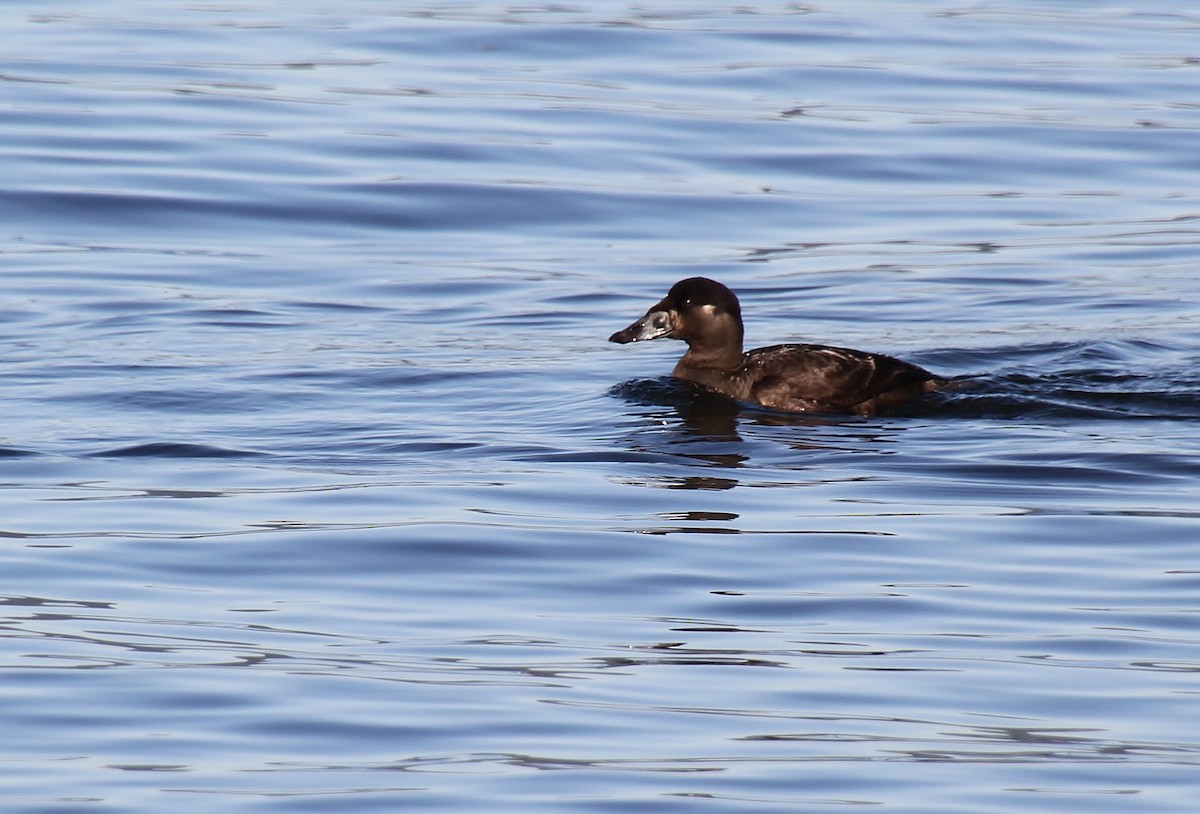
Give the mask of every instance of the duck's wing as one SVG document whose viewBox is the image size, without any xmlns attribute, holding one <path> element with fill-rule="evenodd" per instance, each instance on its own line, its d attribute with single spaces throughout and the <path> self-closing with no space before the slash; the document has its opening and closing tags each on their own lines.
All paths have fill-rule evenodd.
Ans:
<svg viewBox="0 0 1200 814">
<path fill-rule="evenodd" d="M 751 399 L 768 408 L 804 412 L 852 412 L 868 415 L 898 404 L 932 388 L 938 380 L 930 371 L 888 356 L 844 348 L 816 345 L 778 345 L 752 351 L 747 354 L 745 367 Z"/>
</svg>

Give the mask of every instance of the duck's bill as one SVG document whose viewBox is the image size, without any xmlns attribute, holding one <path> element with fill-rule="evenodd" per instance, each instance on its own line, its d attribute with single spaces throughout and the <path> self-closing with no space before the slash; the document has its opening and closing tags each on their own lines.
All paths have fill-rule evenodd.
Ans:
<svg viewBox="0 0 1200 814">
<path fill-rule="evenodd" d="M 670 336 L 673 328 L 670 315 L 667 311 L 652 310 L 643 317 L 626 328 L 613 334 L 609 339 L 610 342 L 624 344 Z"/>
</svg>

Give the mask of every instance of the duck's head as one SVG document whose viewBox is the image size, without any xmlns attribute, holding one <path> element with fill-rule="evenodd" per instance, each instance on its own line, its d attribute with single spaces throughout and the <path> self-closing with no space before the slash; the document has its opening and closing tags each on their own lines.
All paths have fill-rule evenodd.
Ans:
<svg viewBox="0 0 1200 814">
<path fill-rule="evenodd" d="M 685 341 L 693 348 L 714 347 L 741 352 L 743 328 L 739 302 L 733 292 L 721 283 L 704 277 L 694 277 L 677 282 L 660 302 L 650 308 L 645 315 L 624 329 L 613 334 L 608 341 L 622 344 L 660 338 L 671 338 Z"/>
</svg>

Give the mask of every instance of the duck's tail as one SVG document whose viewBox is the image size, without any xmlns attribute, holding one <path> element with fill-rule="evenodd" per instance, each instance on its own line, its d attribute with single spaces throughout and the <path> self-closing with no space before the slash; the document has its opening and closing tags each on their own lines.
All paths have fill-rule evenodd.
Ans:
<svg viewBox="0 0 1200 814">
<path fill-rule="evenodd" d="M 952 377 L 935 377 L 925 381 L 923 385 L 924 392 L 937 392 L 969 390 L 978 385 L 984 378 L 983 374 L 966 374 Z"/>
</svg>

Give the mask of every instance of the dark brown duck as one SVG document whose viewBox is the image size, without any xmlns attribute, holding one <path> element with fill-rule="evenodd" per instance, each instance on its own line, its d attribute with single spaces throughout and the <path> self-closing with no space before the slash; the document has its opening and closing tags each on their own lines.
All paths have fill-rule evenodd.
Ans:
<svg viewBox="0 0 1200 814">
<path fill-rule="evenodd" d="M 743 352 L 743 323 L 738 299 L 725 285 L 710 279 L 696 276 L 676 283 L 662 301 L 650 308 L 644 316 L 608 340 L 621 344 L 667 337 L 684 341 L 689 347 L 674 368 L 672 375 L 734 399 L 777 410 L 795 412 L 853 413 L 864 416 L 873 415 L 943 386 L 946 382 L 923 368 L 888 356 L 850 349 L 810 344 L 775 345 Z"/>
</svg>

